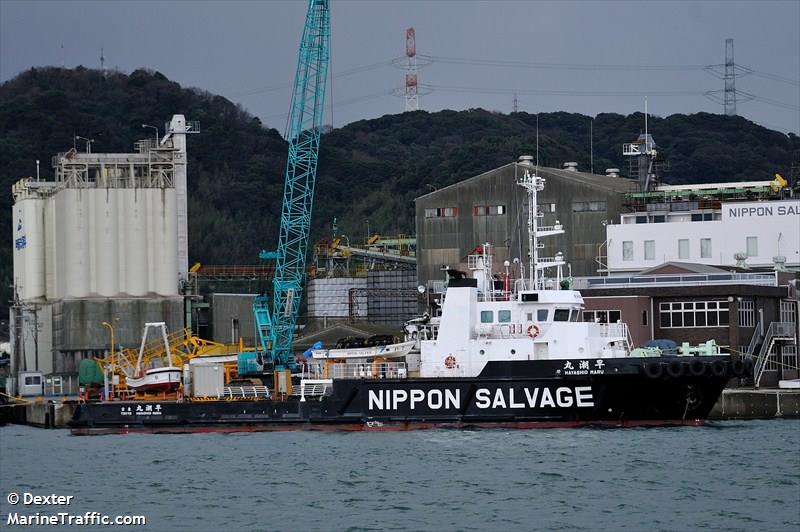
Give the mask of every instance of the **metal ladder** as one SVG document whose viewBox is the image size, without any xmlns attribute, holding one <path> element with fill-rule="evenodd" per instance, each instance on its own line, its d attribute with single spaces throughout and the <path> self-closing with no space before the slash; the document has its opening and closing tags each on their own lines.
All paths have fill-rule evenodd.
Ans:
<svg viewBox="0 0 800 532">
<path fill-rule="evenodd" d="M 755 360 L 754 373 L 754 386 L 758 388 L 768 360 L 772 353 L 773 348 L 777 342 L 785 341 L 796 342 L 796 327 L 795 323 L 789 322 L 772 322 L 764 336 L 764 339 L 758 354 Z"/>
</svg>

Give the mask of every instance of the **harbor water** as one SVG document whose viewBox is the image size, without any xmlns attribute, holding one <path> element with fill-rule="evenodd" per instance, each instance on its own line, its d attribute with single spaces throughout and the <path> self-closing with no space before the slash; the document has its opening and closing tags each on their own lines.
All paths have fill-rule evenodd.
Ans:
<svg viewBox="0 0 800 532">
<path fill-rule="evenodd" d="M 621 429 L 481 430 L 440 430 L 397 432 L 295 432 L 163 435 L 149 434 L 77 437 L 62 430 L 43 430 L 13 425 L 0 427 L 0 474 L 2 529 L 10 530 L 37 527 L 7 526 L 8 514 L 100 512 L 109 515 L 145 515 L 147 526 L 112 528 L 162 531 L 295 530 L 656 530 L 795 531 L 800 529 L 800 419 L 713 423 L 700 427 Z M 70 507 L 10 505 L 6 498 L 8 493 L 75 496 Z"/>
</svg>

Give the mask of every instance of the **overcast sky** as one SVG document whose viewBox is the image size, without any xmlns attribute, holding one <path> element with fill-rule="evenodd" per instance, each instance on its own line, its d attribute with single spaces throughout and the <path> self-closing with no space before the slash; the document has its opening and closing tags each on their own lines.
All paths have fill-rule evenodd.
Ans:
<svg viewBox="0 0 800 532">
<path fill-rule="evenodd" d="M 352 121 L 403 111 L 404 100 L 391 92 L 403 89 L 404 71 L 390 62 L 404 55 L 406 27 L 416 28 L 418 54 L 428 55 L 419 71 L 422 110 L 482 108 L 510 113 L 517 90 L 518 109 L 530 112 L 560 110 L 594 115 L 603 112 L 630 113 L 642 109 L 646 94 L 650 112 L 663 117 L 673 113 L 722 112 L 722 107 L 703 96 L 704 92 L 723 89 L 723 81 L 701 68 L 724 63 L 726 37 L 735 39 L 735 64 L 756 71 L 736 78 L 736 88 L 758 98 L 738 104 L 738 114 L 770 128 L 798 133 L 800 122 L 800 1 L 587 1 L 375 1 L 331 0 L 333 110 L 326 105 L 326 121 L 338 127 Z M 54 65 L 99 67 L 100 48 L 104 49 L 106 66 L 128 72 L 140 67 L 152 68 L 185 86 L 199 87 L 235 100 L 269 125 L 283 131 L 307 1 L 35 1 L 0 0 L 0 81 L 4 81 L 33 66 Z M 516 66 L 496 62 L 516 62 Z"/>
</svg>

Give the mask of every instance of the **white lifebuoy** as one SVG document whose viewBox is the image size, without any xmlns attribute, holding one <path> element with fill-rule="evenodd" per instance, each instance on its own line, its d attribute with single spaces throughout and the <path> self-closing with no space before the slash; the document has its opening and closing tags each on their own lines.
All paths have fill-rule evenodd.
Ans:
<svg viewBox="0 0 800 532">
<path fill-rule="evenodd" d="M 538 325 L 534 324 L 533 324 L 528 327 L 527 331 L 528 335 L 532 338 L 536 338 L 540 333 L 540 329 Z"/>
</svg>

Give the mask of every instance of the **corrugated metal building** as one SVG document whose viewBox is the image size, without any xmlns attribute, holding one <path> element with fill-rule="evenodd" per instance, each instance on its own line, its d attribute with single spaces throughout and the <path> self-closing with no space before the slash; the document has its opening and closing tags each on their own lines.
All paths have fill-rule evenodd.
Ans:
<svg viewBox="0 0 800 532">
<path fill-rule="evenodd" d="M 515 162 L 416 198 L 416 214 L 418 277 L 419 283 L 443 279 L 442 266 L 466 269 L 466 255 L 477 246 L 488 242 L 494 246 L 496 270 L 502 268 L 503 261 L 515 258 L 527 263 L 527 200 L 525 192 L 516 182 L 524 170 Z M 567 263 L 571 265 L 573 275 L 594 275 L 598 268 L 597 258 L 606 239 L 606 222 L 618 218 L 623 209 L 623 193 L 636 190 L 636 182 L 625 178 L 590 174 L 574 170 L 539 167 L 539 174 L 546 179 L 545 190 L 539 194 L 540 225 L 553 226 L 558 219 L 564 226 L 565 234 L 543 240 L 545 246 L 540 252 L 540 256 L 552 256 L 559 251 L 563 252 Z"/>
</svg>

